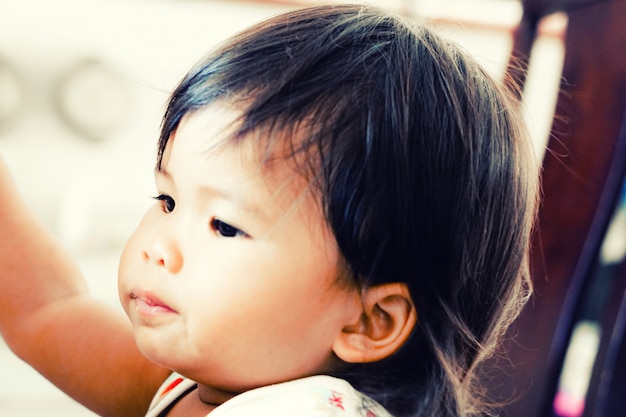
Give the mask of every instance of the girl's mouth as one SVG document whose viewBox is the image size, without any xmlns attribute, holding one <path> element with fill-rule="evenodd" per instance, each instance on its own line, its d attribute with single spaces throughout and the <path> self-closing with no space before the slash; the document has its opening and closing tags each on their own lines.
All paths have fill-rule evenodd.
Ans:
<svg viewBox="0 0 626 417">
<path fill-rule="evenodd" d="M 146 292 L 132 291 L 130 294 L 130 299 L 134 301 L 135 312 L 143 316 L 157 316 L 159 315 L 177 313 L 177 311 L 172 308 L 153 294 Z"/>
</svg>

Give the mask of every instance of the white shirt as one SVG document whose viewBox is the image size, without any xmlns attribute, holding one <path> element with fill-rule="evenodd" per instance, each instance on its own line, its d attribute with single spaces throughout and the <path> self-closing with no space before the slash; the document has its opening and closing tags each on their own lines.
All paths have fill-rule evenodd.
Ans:
<svg viewBox="0 0 626 417">
<path fill-rule="evenodd" d="M 210 417 L 249 417 L 253 416 L 302 417 L 392 417 L 390 413 L 372 399 L 354 389 L 347 381 L 329 376 L 319 375 L 254 389 L 236 396 L 220 405 L 210 413 Z M 173 373 L 164 383 L 153 400 L 146 417 L 159 417 L 162 412 L 188 393 L 196 388 L 196 383 Z"/>
</svg>

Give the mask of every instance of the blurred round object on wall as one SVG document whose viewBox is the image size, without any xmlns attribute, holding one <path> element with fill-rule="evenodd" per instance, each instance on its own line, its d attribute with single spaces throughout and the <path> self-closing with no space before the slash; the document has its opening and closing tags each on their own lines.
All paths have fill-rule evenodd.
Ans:
<svg viewBox="0 0 626 417">
<path fill-rule="evenodd" d="M 103 141 L 124 126 L 130 115 L 132 97 L 127 80 L 113 68 L 96 58 L 89 58 L 79 62 L 70 69 L 60 81 L 54 95 L 56 106 L 62 119 L 78 134 L 92 141 Z"/>
<path fill-rule="evenodd" d="M 0 56 L 0 133 L 8 128 L 16 119 L 22 104 L 23 96 L 22 84 L 14 69 L 10 66 L 8 62 L 4 60 Z"/>
</svg>

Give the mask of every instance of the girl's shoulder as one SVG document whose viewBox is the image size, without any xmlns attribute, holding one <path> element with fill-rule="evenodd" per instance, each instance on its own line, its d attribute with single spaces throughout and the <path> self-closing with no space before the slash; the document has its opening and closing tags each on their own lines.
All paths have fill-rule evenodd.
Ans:
<svg viewBox="0 0 626 417">
<path fill-rule="evenodd" d="M 309 377 L 250 390 L 231 399 L 219 406 L 211 413 L 211 417 L 248 417 L 252 415 L 272 416 L 327 417 L 392 417 L 390 413 L 372 399 L 353 388 L 347 381 L 333 377 L 320 375 Z M 194 382 L 174 374 L 163 386 L 155 398 L 147 417 L 156 416 L 170 404 L 183 396 L 195 387 Z"/>
</svg>

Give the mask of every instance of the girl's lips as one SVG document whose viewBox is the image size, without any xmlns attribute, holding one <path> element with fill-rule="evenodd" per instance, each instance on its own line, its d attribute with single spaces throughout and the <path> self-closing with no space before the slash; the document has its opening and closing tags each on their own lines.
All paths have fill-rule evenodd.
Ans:
<svg viewBox="0 0 626 417">
<path fill-rule="evenodd" d="M 178 312 L 154 295 L 148 292 L 131 291 L 130 296 L 131 300 L 134 300 L 135 308 L 136 312 L 145 316 L 155 316 L 165 314 L 176 313 Z"/>
</svg>

